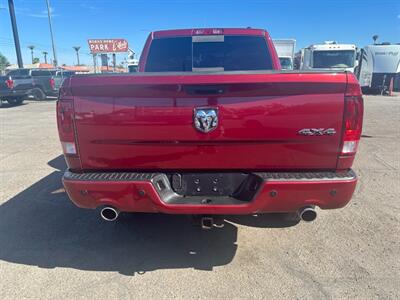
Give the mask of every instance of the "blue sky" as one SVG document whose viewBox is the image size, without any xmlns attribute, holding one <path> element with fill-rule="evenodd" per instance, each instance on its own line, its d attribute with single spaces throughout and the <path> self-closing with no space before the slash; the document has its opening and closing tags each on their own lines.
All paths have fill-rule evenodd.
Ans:
<svg viewBox="0 0 400 300">
<path fill-rule="evenodd" d="M 298 48 L 328 40 L 334 40 L 344 43 L 354 43 L 360 47 L 372 43 L 371 35 L 378 34 L 381 41 L 400 42 L 400 0 L 352 0 L 291 1 L 287 0 L 241 1 L 204 0 L 188 1 L 181 0 L 169 1 L 152 0 L 142 1 L 94 0 L 50 0 L 53 13 L 53 24 L 59 63 L 74 64 L 76 60 L 72 46 L 81 45 L 81 63 L 91 63 L 87 42 L 87 38 L 125 38 L 136 52 L 140 53 L 148 33 L 153 30 L 181 28 L 214 27 L 245 27 L 264 28 L 268 30 L 273 38 L 296 38 Z M 24 63 L 29 63 L 30 59 L 29 45 L 36 45 L 35 54 L 43 60 L 42 51 L 51 52 L 51 46 L 45 0 L 14 0 Z M 0 52 L 6 55 L 11 63 L 17 62 L 14 47 L 7 0 L 0 0 Z M 117 59 L 118 63 L 124 59 L 121 54 Z"/>
</svg>

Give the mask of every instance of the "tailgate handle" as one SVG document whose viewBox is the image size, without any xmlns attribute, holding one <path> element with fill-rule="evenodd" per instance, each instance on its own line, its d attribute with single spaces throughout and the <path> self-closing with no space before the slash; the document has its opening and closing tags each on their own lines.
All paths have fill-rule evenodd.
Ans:
<svg viewBox="0 0 400 300">
<path fill-rule="evenodd" d="M 198 85 L 192 86 L 188 85 L 190 86 L 184 86 L 184 90 L 185 90 L 187 94 L 194 95 L 216 95 L 223 94 L 225 91 L 225 87 L 221 86 L 211 85 Z"/>
</svg>

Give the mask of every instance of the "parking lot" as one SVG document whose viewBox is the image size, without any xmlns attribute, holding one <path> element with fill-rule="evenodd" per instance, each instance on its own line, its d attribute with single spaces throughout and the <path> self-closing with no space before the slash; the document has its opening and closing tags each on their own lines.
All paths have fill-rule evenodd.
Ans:
<svg viewBox="0 0 400 300">
<path fill-rule="evenodd" d="M 400 299 L 400 289 L 400 97 L 366 96 L 363 138 L 354 168 L 360 177 L 356 193 L 349 205 L 342 210 L 320 211 L 317 220 L 312 223 L 294 223 L 274 215 L 227 217 L 225 228 L 206 231 L 194 226 L 188 217 L 160 215 L 122 215 L 118 222 L 106 223 L 100 219 L 98 212 L 76 208 L 68 199 L 62 188 L 61 179 L 65 166 L 58 139 L 55 118 L 55 101 L 26 101 L 23 105 L 15 107 L 4 106 L 0 108 L 0 174 L 1 182 L 0 209 L 0 294 L 2 299 L 13 298 L 119 298 L 124 299 L 137 297 L 160 298 L 293 298 L 334 299 L 338 298 L 377 299 Z"/>
</svg>

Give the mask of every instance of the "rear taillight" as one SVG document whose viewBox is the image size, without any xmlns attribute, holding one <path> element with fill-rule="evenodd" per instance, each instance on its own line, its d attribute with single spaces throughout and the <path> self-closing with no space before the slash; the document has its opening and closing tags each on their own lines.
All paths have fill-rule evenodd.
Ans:
<svg viewBox="0 0 400 300">
<path fill-rule="evenodd" d="M 51 89 L 55 89 L 55 82 L 53 78 L 52 77 L 49 81 L 49 82 Z"/>
<path fill-rule="evenodd" d="M 7 86 L 9 89 L 13 89 L 14 85 L 14 81 L 11 79 L 7 79 L 5 82 Z"/>
<path fill-rule="evenodd" d="M 354 155 L 357 151 L 358 146 L 362 131 L 363 115 L 363 100 L 360 89 L 357 82 L 357 84 L 353 84 L 347 88 L 347 92 L 345 96 L 344 107 L 344 127 L 343 138 L 342 155 Z"/>
<path fill-rule="evenodd" d="M 74 117 L 73 99 L 62 99 L 57 102 L 57 117 L 58 131 L 64 154 L 69 155 L 77 155 L 77 150 L 75 138 Z"/>
</svg>

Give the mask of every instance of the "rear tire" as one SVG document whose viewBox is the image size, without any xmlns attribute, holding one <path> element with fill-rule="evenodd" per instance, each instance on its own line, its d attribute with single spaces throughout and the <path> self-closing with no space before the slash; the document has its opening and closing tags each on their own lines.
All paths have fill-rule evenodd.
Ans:
<svg viewBox="0 0 400 300">
<path fill-rule="evenodd" d="M 11 106 L 15 106 L 20 105 L 23 103 L 24 99 L 23 97 L 19 97 L 17 98 L 13 98 L 7 99 L 7 101 Z"/>
<path fill-rule="evenodd" d="M 34 98 L 34 100 L 38 100 L 39 101 L 44 100 L 46 99 L 46 95 L 41 88 L 36 88 L 32 91 L 32 95 Z"/>
</svg>

